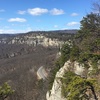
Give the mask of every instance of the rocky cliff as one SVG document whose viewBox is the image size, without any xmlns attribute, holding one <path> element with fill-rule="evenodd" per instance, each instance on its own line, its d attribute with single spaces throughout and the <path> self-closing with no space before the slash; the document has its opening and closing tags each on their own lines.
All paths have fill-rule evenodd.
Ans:
<svg viewBox="0 0 100 100">
<path fill-rule="evenodd" d="M 62 83 L 60 79 L 58 78 L 62 78 L 65 73 L 65 72 L 69 71 L 69 70 L 74 72 L 75 74 L 80 76 L 83 77 L 89 77 L 87 75 L 91 72 L 92 68 L 91 64 L 89 69 L 88 69 L 84 67 L 84 64 L 80 64 L 80 63 L 75 61 L 75 62 L 72 63 L 71 61 L 67 61 L 61 69 L 60 67 L 60 69 L 56 74 L 53 85 L 51 90 L 47 92 L 46 97 L 47 100 L 65 100 L 67 99 L 63 97 L 61 91 Z M 100 70 L 100 62 L 98 62 L 98 67 Z M 100 98 L 98 95 L 98 100 L 100 100 Z M 94 100 L 92 97 L 91 100 Z"/>
<path fill-rule="evenodd" d="M 21 34 L 11 35 L 3 35 L 5 36 L 0 35 L 0 44 L 25 44 L 34 46 L 41 45 L 45 47 L 52 46 L 57 46 L 55 47 L 60 46 L 64 43 L 64 42 L 70 40 L 68 39 L 73 38 L 71 37 L 75 35 L 73 34 L 68 33 L 70 34 L 67 33 L 60 33 L 52 32 L 54 33 L 50 32 L 30 32 L 28 33 Z"/>
<path fill-rule="evenodd" d="M 49 46 L 58 46 L 64 43 L 62 42 L 64 41 L 60 41 L 57 39 L 52 39 L 47 37 L 43 35 L 29 35 L 31 36 L 25 35 L 26 36 L 22 35 L 24 36 L 16 36 L 12 38 L 9 39 L 9 40 L 6 38 L 2 38 L 0 41 L 0 43 L 7 44 L 26 44 L 35 46 L 40 45 L 42 45 L 46 47 Z"/>
<path fill-rule="evenodd" d="M 68 42 L 69 44 L 70 39 L 70 35 L 66 34 L 63 34 L 63 35 L 59 33 L 60 34 L 56 33 L 57 34 L 53 33 L 55 34 L 51 33 L 53 34 L 49 33 L 45 33 L 33 32 L 31 33 L 22 34 L 10 35 L 3 35 L 5 36 L 0 35 L 0 47 L 1 45 L 0 54 L 0 58 L 10 58 L 24 54 L 31 53 L 29 52 L 34 52 L 34 48 L 38 46 L 49 47 L 60 48 L 62 45 L 63 44 L 66 42 Z M 66 35 L 66 39 L 64 41 L 64 39 Z"/>
</svg>

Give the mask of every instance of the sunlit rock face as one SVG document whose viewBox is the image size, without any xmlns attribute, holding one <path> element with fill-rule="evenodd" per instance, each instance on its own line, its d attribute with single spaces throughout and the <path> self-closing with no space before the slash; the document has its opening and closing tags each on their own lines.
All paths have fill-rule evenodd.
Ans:
<svg viewBox="0 0 100 100">
<path fill-rule="evenodd" d="M 74 72 L 74 73 L 83 77 L 85 72 L 87 72 L 85 68 L 84 69 L 84 64 L 80 64 L 77 62 L 76 61 L 72 63 L 71 61 L 67 61 L 61 69 L 60 67 L 60 69 L 56 74 L 56 76 L 51 90 L 47 92 L 46 97 L 47 100 L 66 100 L 66 98 L 62 97 L 61 92 L 61 82 L 59 78 L 60 76 L 60 78 L 64 76 L 63 75 L 65 74 L 65 72 L 70 70 Z"/>
<path fill-rule="evenodd" d="M 52 38 L 52 39 L 48 37 L 44 36 L 46 35 L 42 35 L 36 34 L 38 35 L 34 34 L 36 35 L 30 34 L 32 35 L 28 35 L 16 36 L 12 38 L 11 37 L 8 41 L 6 38 L 2 38 L 4 39 L 0 40 L 0 43 L 7 44 L 25 44 L 34 46 L 41 45 L 45 47 L 52 46 L 58 47 L 59 46 L 63 44 L 65 42 L 61 41 L 57 40 L 59 39 Z"/>
<path fill-rule="evenodd" d="M 61 81 L 57 78 L 62 77 L 63 77 L 63 76 L 65 72 L 68 68 L 70 64 L 70 60 L 69 62 L 64 63 L 66 64 L 57 72 L 52 88 L 52 90 L 48 91 L 46 95 L 46 99 L 49 100 L 67 100 L 61 96 Z"/>
</svg>

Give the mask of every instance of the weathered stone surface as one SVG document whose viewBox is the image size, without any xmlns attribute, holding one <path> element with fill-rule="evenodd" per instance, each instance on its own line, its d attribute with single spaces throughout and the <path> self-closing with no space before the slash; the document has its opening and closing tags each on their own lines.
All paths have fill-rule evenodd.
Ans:
<svg viewBox="0 0 100 100">
<path fill-rule="evenodd" d="M 0 40 L 0 43 L 7 44 L 5 43 L 12 44 L 24 44 L 36 46 L 39 45 L 43 45 L 44 47 L 53 46 L 57 47 L 63 44 L 64 42 L 63 41 L 59 41 L 59 40 L 54 38 L 54 39 L 49 38 L 44 35 L 28 35 L 30 36 L 26 35 L 24 36 L 19 37 L 21 36 L 17 36 L 9 40 L 5 39 Z"/>
<path fill-rule="evenodd" d="M 89 70 L 88 72 L 87 70 L 84 66 L 84 64 L 80 64 L 79 62 L 75 61 L 76 62 L 67 61 L 61 69 L 60 67 L 60 69 L 56 74 L 56 76 L 51 90 L 47 92 L 46 97 L 47 100 L 66 100 L 63 96 L 62 98 L 61 91 L 61 82 L 59 78 L 63 77 L 63 76 L 65 72 L 70 70 L 74 72 L 76 74 L 82 76 L 80 77 L 84 77 L 86 73 L 86 71 L 88 75 Z"/>
</svg>

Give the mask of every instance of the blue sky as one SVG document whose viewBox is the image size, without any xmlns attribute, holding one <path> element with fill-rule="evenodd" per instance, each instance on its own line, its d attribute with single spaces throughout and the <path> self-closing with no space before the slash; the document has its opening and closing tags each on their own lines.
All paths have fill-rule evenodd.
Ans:
<svg viewBox="0 0 100 100">
<path fill-rule="evenodd" d="M 0 33 L 16 33 L 32 31 L 42 30 L 46 31 L 44 30 L 55 30 L 72 29 L 79 29 L 80 25 L 80 21 L 82 20 L 83 16 L 84 16 L 91 11 L 92 6 L 93 2 L 98 1 L 96 0 L 0 0 Z"/>
</svg>

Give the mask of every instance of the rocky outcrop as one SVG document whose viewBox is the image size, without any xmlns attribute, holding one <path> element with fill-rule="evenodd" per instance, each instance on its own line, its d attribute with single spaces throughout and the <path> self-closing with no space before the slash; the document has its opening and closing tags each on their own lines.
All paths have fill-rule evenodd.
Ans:
<svg viewBox="0 0 100 100">
<path fill-rule="evenodd" d="M 30 54 L 28 53 L 34 52 L 35 49 L 32 48 L 41 46 L 45 47 L 49 47 L 52 48 L 50 47 L 59 48 L 64 44 L 64 41 L 62 40 L 60 40 L 56 38 L 50 37 L 49 35 L 45 34 L 37 34 L 33 33 L 35 34 L 31 33 L 33 34 L 23 34 L 15 35 L 12 37 L 7 37 L 9 38 L 5 37 L 1 37 L 0 40 L 0 45 L 4 46 L 6 47 L 4 48 L 9 48 L 8 51 L 6 50 L 2 50 L 4 49 L 1 49 L 0 59 L 5 58 L 10 58 L 25 54 Z M 15 46 L 14 50 L 10 51 L 10 49 L 14 46 Z M 18 45 L 18 47 L 20 48 L 16 49 Z M 6 51 L 8 52 L 5 53 L 5 51 Z"/>
<path fill-rule="evenodd" d="M 56 74 L 53 85 L 51 90 L 47 92 L 46 97 L 47 100 L 66 100 L 66 98 L 62 97 L 61 92 L 61 84 L 62 86 L 61 81 L 59 78 L 63 77 L 63 76 L 65 72 L 70 70 L 71 71 L 72 71 L 76 74 L 81 76 L 82 77 L 88 77 L 86 76 L 89 72 L 89 70 L 87 70 L 84 66 L 84 64 L 81 64 L 77 62 L 76 61 L 72 63 L 71 61 L 67 61 L 61 69 L 60 67 L 60 69 Z M 90 67 L 91 69 L 91 66 Z"/>
<path fill-rule="evenodd" d="M 7 44 L 25 44 L 34 46 L 41 45 L 45 47 L 51 46 L 55 46 L 56 47 L 60 46 L 65 42 L 63 41 L 59 41 L 58 39 L 46 37 L 45 35 L 41 34 L 36 34 L 38 35 L 34 34 L 30 34 L 32 35 L 22 35 L 21 37 L 21 35 L 13 37 L 8 39 L 9 38 L 4 38 L 0 39 L 0 43 Z"/>
</svg>

